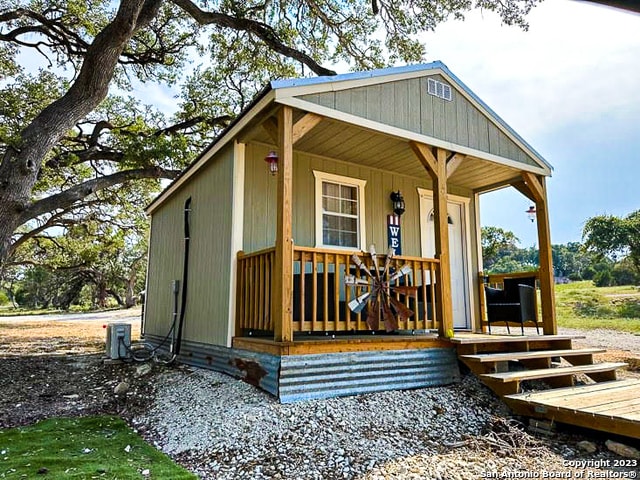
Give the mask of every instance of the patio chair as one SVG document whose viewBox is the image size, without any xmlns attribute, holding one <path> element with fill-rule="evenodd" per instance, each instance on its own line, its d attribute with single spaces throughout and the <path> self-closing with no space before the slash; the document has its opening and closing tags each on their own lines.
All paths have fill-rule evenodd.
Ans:
<svg viewBox="0 0 640 480">
<path fill-rule="evenodd" d="M 536 328 L 537 333 L 540 333 L 537 321 L 536 308 L 536 302 L 535 277 L 504 279 L 504 289 L 501 290 L 485 286 L 485 290 L 487 311 L 487 318 L 489 333 L 491 335 L 491 323 L 504 322 L 507 328 L 508 335 L 510 331 L 509 323 L 519 323 L 521 327 L 522 335 L 524 335 L 524 326 L 525 322 L 533 322 Z"/>
</svg>

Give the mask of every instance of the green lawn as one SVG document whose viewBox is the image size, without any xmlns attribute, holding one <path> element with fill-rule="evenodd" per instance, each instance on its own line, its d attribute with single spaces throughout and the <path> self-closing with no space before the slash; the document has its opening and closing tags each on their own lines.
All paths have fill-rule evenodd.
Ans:
<svg viewBox="0 0 640 480">
<path fill-rule="evenodd" d="M 602 328 L 640 334 L 640 290 L 632 286 L 602 287 L 595 287 L 590 280 L 561 285 L 556 285 L 556 305 L 559 327 L 590 329 Z"/>
<path fill-rule="evenodd" d="M 27 427 L 0 430 L 0 479 L 24 478 L 61 479 L 169 479 L 176 480 L 198 478 L 174 463 L 171 459 L 148 444 L 119 418 L 104 416 L 68 419 L 49 419 Z"/>
</svg>

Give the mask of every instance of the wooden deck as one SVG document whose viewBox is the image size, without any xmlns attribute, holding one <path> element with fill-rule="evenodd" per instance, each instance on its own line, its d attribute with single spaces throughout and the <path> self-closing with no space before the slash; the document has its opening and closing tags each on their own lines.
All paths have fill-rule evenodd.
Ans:
<svg viewBox="0 0 640 480">
<path fill-rule="evenodd" d="M 440 348 L 452 348 L 451 342 L 439 338 L 437 334 L 424 333 L 412 335 L 326 335 L 316 336 L 312 335 L 296 337 L 293 342 L 277 342 L 270 338 L 250 337 L 234 337 L 232 344 L 233 348 L 266 353 L 279 356 L 290 355 L 299 355 L 327 353 L 398 350 Z"/>
<path fill-rule="evenodd" d="M 505 402 L 514 412 L 520 415 L 546 419 L 592 429 L 614 433 L 640 439 L 640 380 L 633 380 L 629 379 L 541 391 L 508 395 L 503 398 Z"/>
<path fill-rule="evenodd" d="M 602 353 L 601 349 L 573 349 L 571 343 L 575 337 L 555 335 L 509 336 L 504 335 L 462 334 L 451 340 L 458 348 L 458 358 L 464 363 L 518 415 L 544 419 L 640 439 L 640 379 L 617 380 L 616 370 L 625 367 L 625 363 L 595 363 L 593 357 L 594 353 Z M 547 390 L 523 392 L 523 383 L 533 379 L 545 381 L 551 388 Z M 593 383 L 576 385 L 576 375 L 586 375 Z M 561 367 L 557 362 L 558 357 L 566 363 Z"/>
</svg>

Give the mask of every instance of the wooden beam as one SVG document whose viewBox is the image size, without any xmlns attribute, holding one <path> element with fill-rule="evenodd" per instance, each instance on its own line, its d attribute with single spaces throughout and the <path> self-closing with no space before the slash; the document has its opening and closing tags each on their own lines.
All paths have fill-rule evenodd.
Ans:
<svg viewBox="0 0 640 480">
<path fill-rule="evenodd" d="M 303 137 L 313 129 L 323 118 L 322 116 L 311 113 L 307 113 L 304 117 L 300 118 L 293 126 L 292 142 L 295 144 Z"/>
<path fill-rule="evenodd" d="M 523 171 L 521 174 L 523 179 L 535 202 L 539 202 L 544 201 L 545 197 L 545 193 L 543 185 L 543 180 L 542 182 L 538 179 L 544 177 L 538 177 L 532 173 Z"/>
<path fill-rule="evenodd" d="M 535 203 L 537 201 L 536 200 L 533 194 L 525 182 L 521 180 L 522 181 L 515 181 L 510 184 L 526 197 L 530 200 Z"/>
<path fill-rule="evenodd" d="M 446 337 L 448 331 L 453 330 L 453 313 L 451 289 L 451 279 L 449 245 L 449 231 L 447 205 L 447 152 L 442 149 L 435 149 L 435 154 L 428 146 L 415 142 L 410 142 L 411 147 L 431 177 L 433 182 L 434 206 L 434 220 L 435 256 L 439 261 L 439 276 L 436 285 L 436 314 L 439 324 L 438 328 L 440 337 Z"/>
<path fill-rule="evenodd" d="M 451 177 L 454 172 L 459 168 L 466 158 L 466 156 L 458 153 L 454 153 L 449 159 L 448 158 L 446 171 L 447 175 L 447 178 Z"/>
<path fill-rule="evenodd" d="M 555 305 L 554 278 L 551 240 L 548 207 L 548 202 L 544 177 L 540 177 L 535 180 L 542 194 L 540 201 L 536 201 L 536 213 L 538 232 L 539 254 L 539 267 L 541 302 L 543 329 L 545 335 L 553 335 L 557 334 L 557 325 Z"/>
<path fill-rule="evenodd" d="M 408 143 L 427 171 L 432 178 L 436 175 L 437 167 L 437 160 L 430 147 L 426 145 L 416 142 L 412 141 Z"/>
<path fill-rule="evenodd" d="M 278 112 L 278 124 L 279 170 L 277 174 L 277 217 L 275 255 L 274 276 L 271 304 L 275 341 L 289 342 L 293 341 L 292 322 L 293 268 L 292 208 L 293 180 L 293 112 L 291 107 L 285 106 Z"/>
<path fill-rule="evenodd" d="M 279 144 L 279 138 L 278 121 L 271 117 L 265 120 L 261 125 L 264 130 L 266 131 L 273 141 L 274 143 Z"/>
</svg>

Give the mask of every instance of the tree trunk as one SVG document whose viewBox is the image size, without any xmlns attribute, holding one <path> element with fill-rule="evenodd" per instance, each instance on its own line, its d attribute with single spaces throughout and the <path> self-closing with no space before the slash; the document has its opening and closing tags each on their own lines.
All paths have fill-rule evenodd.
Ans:
<svg viewBox="0 0 640 480">
<path fill-rule="evenodd" d="M 120 5 L 114 18 L 95 38 L 92 44 L 87 50 L 81 69 L 76 79 L 66 93 L 43 110 L 22 132 L 19 144 L 8 148 L 0 164 L 0 265 L 6 260 L 13 233 L 21 225 L 21 213 L 28 208 L 32 200 L 32 192 L 45 156 L 76 123 L 93 110 L 105 98 L 121 53 L 139 28 L 146 26 L 157 13 L 163 0 L 120 0 Z"/>
</svg>

